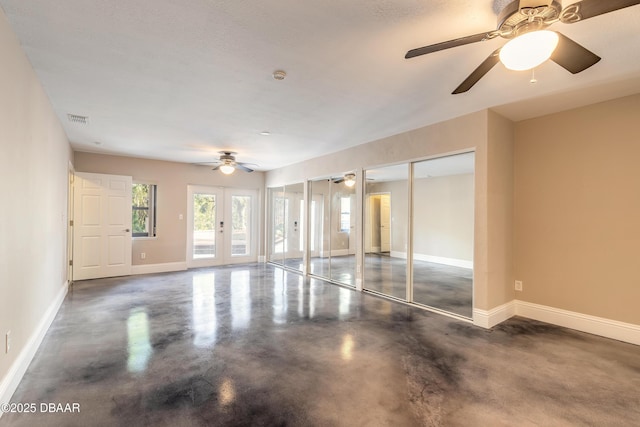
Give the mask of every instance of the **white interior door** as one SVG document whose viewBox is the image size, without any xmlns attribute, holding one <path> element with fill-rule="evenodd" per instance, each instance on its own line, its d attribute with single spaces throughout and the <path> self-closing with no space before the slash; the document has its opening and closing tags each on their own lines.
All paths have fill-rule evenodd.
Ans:
<svg viewBox="0 0 640 427">
<path fill-rule="evenodd" d="M 391 230 L 390 200 L 390 194 L 382 194 L 380 197 L 380 234 L 381 252 L 390 252 Z"/>
<path fill-rule="evenodd" d="M 132 198 L 131 194 L 132 180 L 131 176 L 124 176 L 76 172 L 74 182 L 74 229 L 73 260 L 73 280 L 80 280 L 127 275 L 131 274 L 131 246 Z"/>
<path fill-rule="evenodd" d="M 259 235 L 257 223 L 257 194 L 255 190 L 227 189 L 203 186 L 188 186 L 187 254 L 187 264 L 190 268 L 257 261 L 257 239 Z"/>
</svg>

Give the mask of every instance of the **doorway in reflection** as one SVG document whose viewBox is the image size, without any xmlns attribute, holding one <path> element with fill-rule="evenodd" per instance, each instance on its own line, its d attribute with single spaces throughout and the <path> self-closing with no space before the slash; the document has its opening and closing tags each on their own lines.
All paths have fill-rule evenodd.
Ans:
<svg viewBox="0 0 640 427">
<path fill-rule="evenodd" d="M 408 206 L 408 188 L 409 164 L 391 166 L 365 170 L 364 215 L 364 251 L 365 255 L 364 288 L 389 296 L 405 300 L 407 296 L 407 263 L 406 259 L 408 220 L 407 210 Z"/>
</svg>

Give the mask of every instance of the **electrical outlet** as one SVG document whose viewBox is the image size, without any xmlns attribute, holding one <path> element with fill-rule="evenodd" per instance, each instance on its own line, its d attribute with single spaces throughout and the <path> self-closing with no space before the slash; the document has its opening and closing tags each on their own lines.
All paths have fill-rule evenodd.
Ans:
<svg viewBox="0 0 640 427">
<path fill-rule="evenodd" d="M 516 280 L 515 283 L 515 290 L 518 291 L 523 291 L 523 282 L 521 281 Z"/>
<path fill-rule="evenodd" d="M 145 252 L 141 252 L 140 254 L 140 258 L 142 259 L 146 259 L 146 254 Z"/>
<path fill-rule="evenodd" d="M 5 353 L 9 353 L 9 352 L 11 348 L 11 331 L 7 331 L 5 338 L 5 345 L 6 343 L 5 349 Z"/>
</svg>

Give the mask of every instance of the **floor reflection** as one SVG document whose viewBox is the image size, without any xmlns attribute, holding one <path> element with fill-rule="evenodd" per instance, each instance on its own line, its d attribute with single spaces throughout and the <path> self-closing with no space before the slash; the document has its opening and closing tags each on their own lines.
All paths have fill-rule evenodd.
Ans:
<svg viewBox="0 0 640 427">
<path fill-rule="evenodd" d="M 215 297 L 215 273 L 209 272 L 201 274 L 194 275 L 192 280 L 193 306 L 193 314 L 194 344 L 199 347 L 209 347 L 215 344 L 217 336 L 217 323 Z"/>
<path fill-rule="evenodd" d="M 353 357 L 353 353 L 354 343 L 353 336 L 350 334 L 345 334 L 342 341 L 341 352 L 342 359 L 346 361 L 351 361 Z"/>
<path fill-rule="evenodd" d="M 150 358 L 153 352 L 150 341 L 149 324 L 147 312 L 141 308 L 136 308 L 131 311 L 127 321 L 128 353 L 127 367 L 129 372 L 141 372 L 146 370 Z"/>
<path fill-rule="evenodd" d="M 286 282 L 289 273 L 283 270 L 282 274 L 276 274 L 275 277 L 273 291 L 273 322 L 276 324 L 283 324 L 287 322 L 288 299 Z"/>
<path fill-rule="evenodd" d="M 232 329 L 234 330 L 245 329 L 249 327 L 251 316 L 251 300 L 250 277 L 250 272 L 247 270 L 238 270 L 231 272 L 230 284 L 231 290 L 231 301 Z"/>
</svg>

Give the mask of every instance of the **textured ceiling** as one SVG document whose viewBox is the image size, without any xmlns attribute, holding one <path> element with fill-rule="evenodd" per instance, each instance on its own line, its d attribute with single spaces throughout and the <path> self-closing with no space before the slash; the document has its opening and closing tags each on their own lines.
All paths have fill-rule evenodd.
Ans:
<svg viewBox="0 0 640 427">
<path fill-rule="evenodd" d="M 494 29 L 497 12 L 508 0 L 324 0 L 320 2 L 245 0 L 63 0 L 0 0 L 1 5 L 45 88 L 75 150 L 81 150 L 189 162 L 203 162 L 215 159 L 219 150 L 228 149 L 238 152 L 238 161 L 256 163 L 264 171 L 486 108 L 496 107 L 504 116 L 520 119 L 640 91 L 640 5 L 570 25 L 555 23 L 552 29 L 559 30 L 604 58 L 599 64 L 575 76 L 550 61 L 536 69 L 537 85 L 529 84 L 529 72 L 512 72 L 498 65 L 466 94 L 451 96 L 451 91 L 504 40 L 491 40 L 407 60 L 403 57 L 408 49 Z M 69 123 L 68 113 L 90 116 L 87 125 Z M 275 81 L 271 73 L 279 68 L 288 72 L 285 81 Z"/>
</svg>

